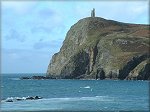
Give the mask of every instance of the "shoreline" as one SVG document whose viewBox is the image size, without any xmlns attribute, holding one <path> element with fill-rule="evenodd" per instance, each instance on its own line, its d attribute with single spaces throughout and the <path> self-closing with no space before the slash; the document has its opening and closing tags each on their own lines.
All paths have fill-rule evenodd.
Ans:
<svg viewBox="0 0 150 112">
<path fill-rule="evenodd" d="M 22 76 L 24 77 L 20 77 L 19 79 L 24 80 L 52 80 L 50 79 L 58 80 L 56 79 L 61 80 L 61 79 L 74 80 L 115 80 L 113 81 L 117 80 L 115 81 L 121 81 L 121 79 L 117 78 L 110 78 L 112 79 L 109 78 L 101 79 L 87 78 L 67 78 L 61 77 L 47 76 Z M 150 81 L 150 80 L 144 80 L 136 79 L 132 78 L 134 79 L 124 79 L 124 81 Z"/>
</svg>

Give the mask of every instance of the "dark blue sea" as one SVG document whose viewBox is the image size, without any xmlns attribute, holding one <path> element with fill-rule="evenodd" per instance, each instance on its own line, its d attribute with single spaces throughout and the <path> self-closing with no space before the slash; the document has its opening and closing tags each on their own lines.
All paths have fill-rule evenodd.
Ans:
<svg viewBox="0 0 150 112">
<path fill-rule="evenodd" d="M 13 74 L 7 75 L 9 74 L 5 75 L 1 75 L 1 111 L 4 112 L 8 111 L 9 112 L 23 112 L 36 111 L 34 112 L 41 111 L 41 112 L 48 111 L 54 112 L 56 111 L 71 112 L 76 111 L 83 112 L 95 112 L 93 111 L 102 112 L 119 112 L 123 111 L 132 112 L 149 112 L 149 82 L 147 81 L 130 81 L 108 80 L 21 80 L 18 78 L 22 76 Z M 6 102 L 7 99 L 24 98 L 29 96 L 38 96 L 43 97 L 42 99 L 34 100 L 23 100 L 10 102 Z"/>
</svg>

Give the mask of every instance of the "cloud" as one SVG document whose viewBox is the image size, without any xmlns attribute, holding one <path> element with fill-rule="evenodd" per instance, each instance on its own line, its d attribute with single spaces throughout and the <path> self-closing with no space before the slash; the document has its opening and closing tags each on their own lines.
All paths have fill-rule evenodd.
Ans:
<svg viewBox="0 0 150 112">
<path fill-rule="evenodd" d="M 35 5 L 36 7 L 37 2 L 33 1 L 35 2 L 31 1 L 2 1 L 2 8 L 3 10 L 7 10 L 12 11 L 18 14 L 25 14 L 33 10 L 30 10 L 34 8 Z"/>
<path fill-rule="evenodd" d="M 52 31 L 52 27 L 50 26 L 46 27 L 48 26 L 36 26 L 32 28 L 31 27 L 31 32 L 34 33 L 42 33 L 40 32 L 46 33 L 50 33 Z"/>
<path fill-rule="evenodd" d="M 146 11 L 147 13 L 149 6 L 149 4 L 147 0 L 143 1 L 133 2 L 133 4 L 131 4 L 135 6 L 132 6 L 130 5 L 130 10 L 137 13 L 145 12 Z M 130 3 L 129 1 L 128 4 L 130 4 Z"/>
<path fill-rule="evenodd" d="M 40 38 L 39 42 L 35 43 L 33 47 L 35 49 L 45 49 L 54 50 L 55 52 L 59 50 L 62 44 L 62 40 L 61 39 L 59 40 L 43 41 L 42 39 L 42 42 Z"/>
<path fill-rule="evenodd" d="M 50 42 L 46 41 L 48 42 L 38 41 L 40 42 L 35 43 L 33 47 L 35 48 L 33 49 L 39 49 L 50 48 Z"/>
<path fill-rule="evenodd" d="M 49 18 L 53 16 L 55 16 L 56 12 L 53 10 L 49 8 L 44 8 L 46 9 L 40 9 L 38 12 L 38 16 L 44 18 Z"/>
<path fill-rule="evenodd" d="M 52 23 L 48 25 L 43 25 L 39 24 L 32 27 L 31 29 L 31 33 L 35 35 L 36 34 L 40 34 L 49 35 L 47 36 L 51 35 L 55 36 L 59 34 L 63 34 L 66 26 L 62 24 L 58 24 Z M 47 24 L 49 23 L 48 21 Z"/>
<path fill-rule="evenodd" d="M 6 40 L 16 40 L 20 42 L 25 42 L 25 37 L 26 37 L 23 33 L 23 35 L 16 31 L 15 29 L 12 29 L 8 32 L 10 33 L 5 36 Z"/>
</svg>

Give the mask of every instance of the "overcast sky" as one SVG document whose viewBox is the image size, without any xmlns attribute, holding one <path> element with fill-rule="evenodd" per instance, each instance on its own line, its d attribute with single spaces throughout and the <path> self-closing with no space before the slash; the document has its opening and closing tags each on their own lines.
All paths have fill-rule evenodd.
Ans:
<svg viewBox="0 0 150 112">
<path fill-rule="evenodd" d="M 86 17 L 90 17 L 90 12 L 94 7 L 96 11 L 96 16 L 108 19 L 116 20 L 122 22 L 141 24 L 148 24 L 148 0 L 141 0 L 131 1 L 127 0 L 123 1 L 119 0 L 110 2 L 110 0 L 104 1 L 83 1 L 58 1 L 23 1 L 2 1 L 1 3 L 2 12 L 1 17 L 2 21 L 1 27 L 2 29 L 1 34 L 1 38 L 2 50 L 1 48 L 2 59 L 1 66 L 2 73 L 45 73 L 46 71 L 52 55 L 57 52 L 58 52 L 61 46 L 67 32 L 73 24 L 75 24 L 79 20 Z"/>
</svg>

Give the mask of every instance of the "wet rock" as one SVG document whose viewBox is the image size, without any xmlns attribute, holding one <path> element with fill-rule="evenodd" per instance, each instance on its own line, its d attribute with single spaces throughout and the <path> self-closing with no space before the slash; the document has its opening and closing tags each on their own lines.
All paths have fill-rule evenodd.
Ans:
<svg viewBox="0 0 150 112">
<path fill-rule="evenodd" d="M 36 95 L 34 99 L 42 99 L 42 97 L 37 96 Z"/>
<path fill-rule="evenodd" d="M 27 97 L 26 100 L 33 100 L 35 98 L 33 97 Z"/>
<path fill-rule="evenodd" d="M 27 97 L 11 97 L 6 99 L 2 99 L 6 102 L 13 102 L 25 100 L 35 100 L 42 99 L 42 97 L 38 96 L 29 96 Z"/>
<path fill-rule="evenodd" d="M 105 79 L 105 73 L 103 69 L 99 69 L 97 70 L 96 79 L 100 79 L 101 80 Z"/>
<path fill-rule="evenodd" d="M 34 97 L 27 97 L 26 100 L 33 100 L 42 99 L 42 97 L 36 96 Z"/>
<path fill-rule="evenodd" d="M 16 98 L 17 101 L 25 100 L 21 98 Z"/>
<path fill-rule="evenodd" d="M 33 76 L 31 77 L 22 77 L 19 79 L 24 80 L 33 79 L 34 80 L 38 80 L 51 79 L 56 79 L 58 77 L 50 76 Z"/>
<path fill-rule="evenodd" d="M 22 77 L 20 78 L 21 80 L 26 79 L 31 79 L 31 77 Z"/>
<path fill-rule="evenodd" d="M 8 100 L 5 101 L 7 102 L 13 102 L 13 100 L 12 99 L 8 99 Z"/>
</svg>

